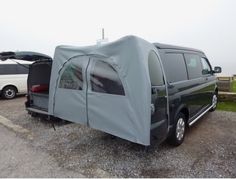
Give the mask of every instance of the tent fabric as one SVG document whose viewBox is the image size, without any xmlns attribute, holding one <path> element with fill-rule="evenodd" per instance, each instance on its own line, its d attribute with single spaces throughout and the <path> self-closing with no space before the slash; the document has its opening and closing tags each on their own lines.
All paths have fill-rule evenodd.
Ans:
<svg viewBox="0 0 236 179">
<path fill-rule="evenodd" d="M 150 145 L 151 105 L 151 85 L 148 68 L 148 56 L 151 51 L 155 51 L 158 56 L 158 51 L 153 44 L 134 36 L 126 36 L 120 40 L 99 46 L 78 47 L 64 46 L 58 46 L 55 51 L 52 68 L 49 93 L 49 106 L 48 110 L 50 115 L 54 116 L 85 125 L 111 134 L 128 140 L 137 143 L 144 145 Z M 95 61 L 101 61 L 110 65 L 116 70 L 122 83 L 124 89 L 125 95 L 120 95 L 106 94 L 92 91 L 91 82 L 91 76 L 89 75 L 94 67 Z M 83 80 L 83 89 L 79 90 L 59 88 L 59 82 L 62 74 L 66 66 L 71 63 L 82 66 Z"/>
</svg>

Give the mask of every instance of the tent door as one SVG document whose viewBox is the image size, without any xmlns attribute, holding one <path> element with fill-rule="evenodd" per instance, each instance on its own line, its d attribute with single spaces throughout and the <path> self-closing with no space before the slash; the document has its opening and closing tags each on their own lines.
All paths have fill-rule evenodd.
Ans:
<svg viewBox="0 0 236 179">
<path fill-rule="evenodd" d="M 88 123 L 87 114 L 87 104 L 86 99 L 87 101 L 86 93 L 87 89 L 86 74 L 89 62 L 89 57 L 85 56 L 77 56 L 67 61 L 63 66 L 59 73 L 59 75 L 56 89 L 54 99 L 54 116 L 70 121 L 86 125 Z"/>
<path fill-rule="evenodd" d="M 74 122 L 87 125 L 91 127 L 131 141 L 137 141 L 138 131 L 142 131 L 142 126 L 138 125 L 135 119 L 138 117 L 128 99 L 126 83 L 121 78 L 118 68 L 110 63 L 112 60 L 101 57 L 87 56 L 79 56 L 81 57 L 76 57 L 66 62 L 60 72 L 54 99 L 54 115 L 63 119 Z"/>
<path fill-rule="evenodd" d="M 133 116 L 134 114 L 127 98 L 125 88 L 125 83 L 120 77 L 119 70 L 115 66 L 110 64 L 111 59 L 104 59 L 100 57 L 91 57 L 89 65 L 87 72 L 87 79 L 88 85 L 87 98 L 88 124 L 93 128 L 99 129 L 108 133 L 124 138 L 131 140 L 134 140 L 137 135 L 134 125 Z"/>
</svg>

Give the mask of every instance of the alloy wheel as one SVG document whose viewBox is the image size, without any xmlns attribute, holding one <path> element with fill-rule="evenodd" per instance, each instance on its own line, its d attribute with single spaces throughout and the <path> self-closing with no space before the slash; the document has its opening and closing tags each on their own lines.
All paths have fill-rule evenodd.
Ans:
<svg viewBox="0 0 236 179">
<path fill-rule="evenodd" d="M 184 136 L 185 130 L 185 122 L 183 118 L 179 118 L 176 126 L 176 137 L 180 142 Z"/>
</svg>

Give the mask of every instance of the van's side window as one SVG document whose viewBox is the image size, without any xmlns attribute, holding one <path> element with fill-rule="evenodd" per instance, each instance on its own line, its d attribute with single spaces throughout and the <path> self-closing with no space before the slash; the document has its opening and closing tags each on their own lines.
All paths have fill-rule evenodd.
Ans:
<svg viewBox="0 0 236 179">
<path fill-rule="evenodd" d="M 68 64 L 65 68 L 65 69 L 62 74 L 60 79 L 59 88 L 71 89 L 78 90 L 82 90 L 83 88 L 83 82 L 82 69 L 81 67 L 77 65 L 72 62 L 73 63 L 68 62 L 71 64 Z"/>
<path fill-rule="evenodd" d="M 202 66 L 203 69 L 202 72 L 203 75 L 210 74 L 211 72 L 211 68 L 209 64 L 205 58 L 201 58 Z"/>
<path fill-rule="evenodd" d="M 185 54 L 185 56 L 187 67 L 188 72 L 189 76 L 189 79 L 193 79 L 198 78 L 202 76 L 202 66 L 200 58 L 200 56 L 193 54 Z"/>
<path fill-rule="evenodd" d="M 125 95 L 124 89 L 122 83 L 116 70 L 109 64 L 102 61 L 96 61 L 94 67 L 91 71 L 91 73 L 90 78 L 92 91 L 101 93 L 105 93 L 119 95 Z"/>
<path fill-rule="evenodd" d="M 11 75 L 24 74 L 28 74 L 28 69 L 29 65 L 25 64 L 20 65 L 18 64 L 1 64 L 0 67 L 0 75 Z"/>
<path fill-rule="evenodd" d="M 149 54 L 148 60 L 149 72 L 151 83 L 152 85 L 157 86 L 164 85 L 164 79 L 161 66 L 160 61 L 159 61 L 158 57 L 154 51 L 151 51 Z"/>
<path fill-rule="evenodd" d="M 184 59 L 183 54 L 177 53 L 166 53 L 166 57 L 163 61 L 164 68 L 166 72 L 168 82 L 172 83 L 173 82 L 183 81 L 188 79 L 187 74 L 186 66 L 185 63 Z"/>
<path fill-rule="evenodd" d="M 17 74 L 16 71 L 16 65 L 14 64 L 2 64 L 4 65 L 0 65 L 0 74 L 3 75 L 8 75 Z"/>
</svg>

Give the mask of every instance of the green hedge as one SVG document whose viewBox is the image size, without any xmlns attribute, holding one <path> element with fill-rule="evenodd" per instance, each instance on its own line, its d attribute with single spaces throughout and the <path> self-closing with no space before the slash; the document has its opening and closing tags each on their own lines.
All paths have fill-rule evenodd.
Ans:
<svg viewBox="0 0 236 179">
<path fill-rule="evenodd" d="M 217 110 L 228 111 L 236 112 L 236 102 L 218 102 L 217 106 Z"/>
</svg>

